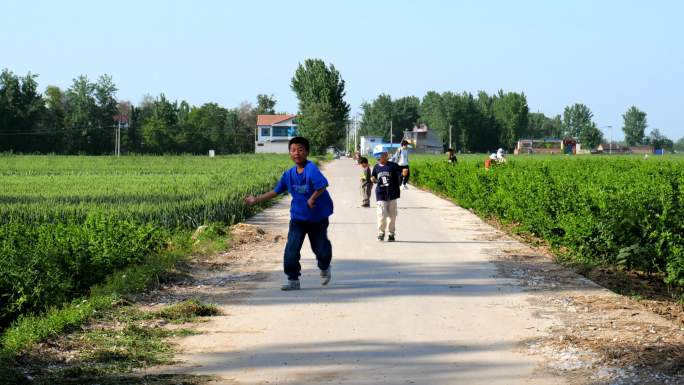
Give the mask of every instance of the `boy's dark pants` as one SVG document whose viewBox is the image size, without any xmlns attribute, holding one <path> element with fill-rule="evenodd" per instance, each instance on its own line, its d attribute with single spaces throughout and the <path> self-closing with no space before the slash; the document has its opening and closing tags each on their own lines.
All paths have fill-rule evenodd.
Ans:
<svg viewBox="0 0 684 385">
<path fill-rule="evenodd" d="M 327 235 L 327 230 L 329 223 L 327 218 L 319 222 L 313 222 L 291 219 L 289 225 L 288 238 L 284 254 L 284 270 L 289 280 L 295 280 L 299 278 L 301 269 L 300 260 L 301 256 L 300 252 L 306 235 L 308 235 L 311 247 L 317 259 L 319 269 L 326 270 L 330 265 L 332 257 L 332 247 Z"/>
<path fill-rule="evenodd" d="M 401 170 L 400 180 L 402 185 L 406 185 L 409 182 L 410 172 L 409 166 L 400 166 Z M 403 175 L 404 171 L 402 170 L 406 169 L 407 171 L 406 176 Z"/>
<path fill-rule="evenodd" d="M 370 204 L 370 198 L 372 190 L 372 184 L 368 183 L 366 183 L 361 185 L 361 187 L 362 205 L 366 206 Z"/>
</svg>

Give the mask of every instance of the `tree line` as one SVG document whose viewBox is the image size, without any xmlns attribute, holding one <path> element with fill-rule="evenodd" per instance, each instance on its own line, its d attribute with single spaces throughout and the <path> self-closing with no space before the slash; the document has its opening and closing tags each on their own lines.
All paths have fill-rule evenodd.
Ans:
<svg viewBox="0 0 684 385">
<path fill-rule="evenodd" d="M 388 141 L 398 142 L 403 136 L 403 131 L 412 129 L 414 125 L 423 123 L 438 134 L 444 144 L 465 152 L 488 152 L 500 147 L 512 150 L 519 139 L 570 138 L 579 140 L 585 148 L 594 148 L 605 141 L 603 133 L 593 120 L 593 113 L 586 104 L 578 103 L 565 107 L 562 115 L 548 116 L 540 112 L 530 112 L 525 93 L 499 91 L 491 95 L 481 90 L 476 96 L 468 92 L 457 93 L 449 91 L 441 93 L 429 90 L 422 98 L 410 96 L 393 99 L 389 94 L 381 94 L 372 101 L 363 103 L 361 107 L 363 112 L 360 128 L 361 135 L 381 136 Z M 653 129 L 648 136 L 644 134 L 647 127 L 646 113 L 632 105 L 623 116 L 623 128 L 626 144 L 631 146 L 649 144 L 657 148 L 678 149 L 677 145 L 660 133 L 659 129 Z M 684 137 L 676 143 L 684 148 Z"/>
<path fill-rule="evenodd" d="M 122 119 L 121 149 L 126 153 L 205 153 L 211 148 L 222 154 L 253 152 L 256 114 L 275 113 L 275 99 L 270 95 L 258 94 L 256 107 L 247 101 L 235 108 L 227 108 L 215 103 L 206 103 L 200 106 L 192 106 L 186 101 L 171 101 L 162 94 L 156 97 L 146 95 L 137 107 L 128 101 L 117 100 L 116 95 L 118 89 L 109 75 L 103 75 L 93 82 L 83 75 L 73 79 L 72 85 L 65 90 L 49 85 L 42 95 L 38 90 L 37 74 L 28 73 L 24 76 L 19 76 L 6 69 L 0 73 L 0 152 L 75 154 L 100 155 L 113 153 L 116 128 Z"/>
<path fill-rule="evenodd" d="M 0 73 L 0 152 L 76 154 L 112 154 L 114 147 L 116 116 L 126 116 L 121 141 L 123 153 L 206 153 L 210 148 L 222 153 L 254 152 L 256 115 L 275 113 L 276 100 L 270 95 L 258 94 L 256 105 L 246 102 L 235 108 L 226 108 L 213 102 L 194 107 L 185 101 L 170 101 L 164 94 L 154 97 L 148 95 L 136 106 L 116 98 L 117 88 L 110 75 L 103 75 L 93 82 L 83 75 L 73 79 L 72 85 L 65 90 L 49 85 L 42 95 L 38 90 L 37 75 L 30 73 L 22 77 L 6 69 Z M 394 99 L 389 94 L 381 94 L 371 101 L 362 103 L 361 135 L 375 135 L 396 142 L 402 139 L 404 130 L 410 130 L 414 125 L 424 123 L 438 134 L 444 144 L 465 152 L 486 152 L 501 147 L 512 150 L 519 139 L 564 138 L 577 138 L 585 148 L 594 148 L 604 141 L 603 133 L 593 120 L 593 114 L 586 104 L 576 103 L 565 108 L 562 115 L 548 116 L 540 112 L 530 112 L 525 93 L 499 91 L 491 95 L 481 90 L 478 94 L 428 91 L 422 98 L 411 96 Z M 319 59 L 306 59 L 296 70 L 291 80 L 291 88 L 299 100 L 299 132 L 310 139 L 315 152 L 320 153 L 330 146 L 341 148 L 349 118 L 350 106 L 345 100 L 345 82 L 337 68 Z M 654 128 L 647 136 L 647 114 L 632 105 L 622 116 L 626 146 L 649 144 L 657 148 L 684 151 L 684 137 L 675 143 Z"/>
</svg>

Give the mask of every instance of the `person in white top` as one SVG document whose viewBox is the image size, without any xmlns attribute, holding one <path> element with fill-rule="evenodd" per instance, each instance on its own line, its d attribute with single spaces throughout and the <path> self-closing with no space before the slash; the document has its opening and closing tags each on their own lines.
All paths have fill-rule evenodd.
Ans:
<svg viewBox="0 0 684 385">
<path fill-rule="evenodd" d="M 407 140 L 402 140 L 400 148 L 396 152 L 392 158 L 392 160 L 400 166 L 401 170 L 401 184 L 404 190 L 408 189 L 407 182 L 408 184 L 410 174 L 409 167 L 409 157 L 408 144 L 409 144 Z"/>
</svg>

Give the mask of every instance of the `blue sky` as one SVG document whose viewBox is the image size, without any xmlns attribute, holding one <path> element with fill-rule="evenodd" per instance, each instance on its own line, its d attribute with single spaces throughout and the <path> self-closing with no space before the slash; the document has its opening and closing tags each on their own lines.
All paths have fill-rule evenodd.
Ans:
<svg viewBox="0 0 684 385">
<path fill-rule="evenodd" d="M 195 105 L 213 101 L 232 108 L 245 100 L 254 101 L 258 93 L 275 94 L 280 111 L 297 112 L 297 99 L 288 86 L 298 63 L 312 56 L 336 65 L 347 83 L 347 99 L 356 113 L 361 103 L 386 92 L 395 97 L 410 95 L 423 96 L 426 91 L 521 91 L 527 95 L 530 109 L 550 115 L 560 114 L 565 106 L 579 101 L 588 105 L 594 113 L 594 119 L 609 137 L 608 125 L 612 125 L 614 138 L 622 138 L 622 114 L 632 104 L 648 113 L 649 129 L 658 128 L 674 140 L 684 136 L 683 96 L 684 81 L 684 2 L 672 1 L 352 1 L 107 1 L 30 1 L 0 0 L 0 67 L 24 75 L 28 70 L 39 74 L 41 89 L 50 84 L 68 88 L 72 79 L 82 73 L 93 79 L 104 73 L 112 75 L 119 89 L 118 97 L 138 103 L 144 94 L 165 93 L 170 99 L 184 99 Z"/>
</svg>

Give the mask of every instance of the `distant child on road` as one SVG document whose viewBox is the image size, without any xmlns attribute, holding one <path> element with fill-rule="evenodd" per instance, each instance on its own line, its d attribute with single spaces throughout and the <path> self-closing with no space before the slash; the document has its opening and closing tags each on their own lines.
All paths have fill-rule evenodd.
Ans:
<svg viewBox="0 0 684 385">
<path fill-rule="evenodd" d="M 364 157 L 360 157 L 359 164 L 362 168 L 361 181 L 361 189 L 362 203 L 362 207 L 370 207 L 370 198 L 372 190 L 373 183 L 371 180 L 371 171 L 369 165 L 368 159 Z"/>
<path fill-rule="evenodd" d="M 409 142 L 406 140 L 402 140 L 400 148 L 396 152 L 392 158 L 392 161 L 397 163 L 401 170 L 400 177 L 400 183 L 404 189 L 408 189 L 408 183 L 410 175 L 409 162 L 409 153 L 408 146 Z"/>
<path fill-rule="evenodd" d="M 287 242 L 284 253 L 284 271 L 287 276 L 287 282 L 282 286 L 281 290 L 299 290 L 301 270 L 300 260 L 301 256 L 300 252 L 306 235 L 308 235 L 312 250 L 316 256 L 322 285 L 327 285 L 331 279 L 332 246 L 327 236 L 327 229 L 329 225 L 328 217 L 333 213 L 333 202 L 327 190 L 328 182 L 315 164 L 307 160 L 310 146 L 308 140 L 302 137 L 295 137 L 290 140 L 288 145 L 290 157 L 296 166 L 285 171 L 273 191 L 255 197 L 251 195 L 245 198 L 245 203 L 249 206 L 272 199 L 283 192 L 289 192 L 292 197 L 290 213 L 291 214 Z"/>
<path fill-rule="evenodd" d="M 378 163 L 373 167 L 371 180 L 376 184 L 377 217 L 378 233 L 377 239 L 383 242 L 386 229 L 388 233 L 388 242 L 395 242 L 395 228 L 397 212 L 397 200 L 400 196 L 400 188 L 401 168 L 395 163 L 388 160 L 388 151 L 381 145 L 377 145 L 372 153 L 378 158 Z"/>
</svg>

